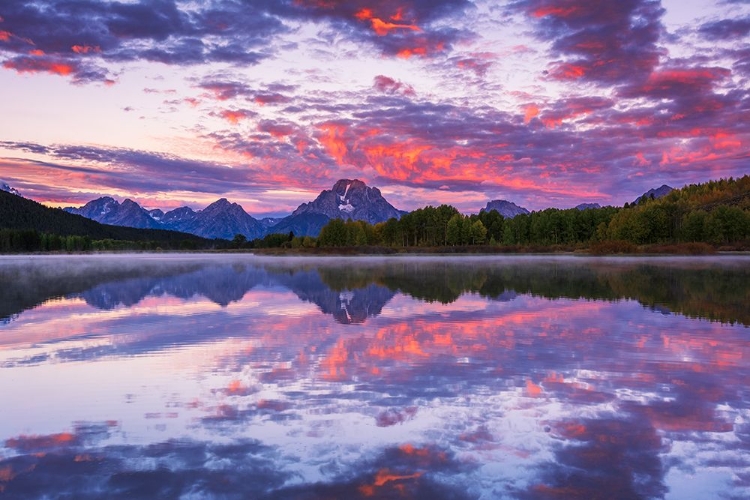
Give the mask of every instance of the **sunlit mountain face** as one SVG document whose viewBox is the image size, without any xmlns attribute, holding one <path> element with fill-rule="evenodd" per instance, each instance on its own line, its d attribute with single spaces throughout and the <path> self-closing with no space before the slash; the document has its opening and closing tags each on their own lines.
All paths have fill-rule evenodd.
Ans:
<svg viewBox="0 0 750 500">
<path fill-rule="evenodd" d="M 574 207 L 584 203 L 620 206 L 661 185 L 676 187 L 746 174 L 750 135 L 748 104 L 750 6 L 745 0 L 266 0 L 261 2 L 165 0 L 100 1 L 4 0 L 0 6 L 0 84 L 5 102 L 0 130 L 0 180 L 32 199 L 54 206 L 80 206 L 96 198 L 130 199 L 148 210 L 187 207 L 197 211 L 224 197 L 257 218 L 286 216 L 340 179 L 359 179 L 379 189 L 392 206 L 409 211 L 429 205 L 452 204 L 464 213 L 476 213 L 491 200 L 505 200 L 531 210 Z"/>
<path fill-rule="evenodd" d="M 70 497 L 383 498 L 742 498 L 750 494 L 750 375 L 747 304 L 750 300 L 750 261 L 746 258 L 632 258 L 597 260 L 586 258 L 306 258 L 277 260 L 250 256 L 141 256 L 124 259 L 99 256 L 4 258 L 0 263 L 0 383 L 4 412 L 0 424 L 0 493 L 9 498 Z"/>
</svg>

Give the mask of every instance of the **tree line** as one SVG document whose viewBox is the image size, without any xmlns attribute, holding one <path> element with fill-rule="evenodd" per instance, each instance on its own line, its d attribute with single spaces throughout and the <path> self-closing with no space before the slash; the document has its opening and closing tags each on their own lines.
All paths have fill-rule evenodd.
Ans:
<svg viewBox="0 0 750 500">
<path fill-rule="evenodd" d="M 350 247 L 373 246 L 398 247 L 438 247 L 483 245 L 500 246 L 587 246 L 598 243 L 623 242 L 634 245 L 692 243 L 704 243 L 717 246 L 747 243 L 750 238 L 750 175 L 737 179 L 732 178 L 687 186 L 658 199 L 644 197 L 636 204 L 627 203 L 622 207 L 609 206 L 596 209 L 547 209 L 505 218 L 494 210 L 466 216 L 450 205 L 430 206 L 418 209 L 401 217 L 374 225 L 361 221 L 334 219 L 323 227 L 317 239 L 296 237 L 292 234 L 270 235 L 243 246 L 259 248 L 278 247 L 296 248 L 305 247 Z"/>
<path fill-rule="evenodd" d="M 189 239 L 177 240 L 146 240 L 136 241 L 113 239 L 107 239 L 93 240 L 89 235 L 62 235 L 47 233 L 41 233 L 35 230 L 0 229 L 0 253 L 64 252 L 113 251 L 143 251 L 166 250 L 194 250 L 206 248 Z"/>
</svg>

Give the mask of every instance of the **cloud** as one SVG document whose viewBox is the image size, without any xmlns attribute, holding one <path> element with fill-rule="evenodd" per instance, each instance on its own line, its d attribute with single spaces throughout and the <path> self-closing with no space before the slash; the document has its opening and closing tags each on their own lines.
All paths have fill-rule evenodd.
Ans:
<svg viewBox="0 0 750 500">
<path fill-rule="evenodd" d="M 665 11 L 657 0 L 626 0 L 615 2 L 604 0 L 589 1 L 579 0 L 523 0 L 511 5 L 524 12 L 536 23 L 535 33 L 538 38 L 552 43 L 552 54 L 564 58 L 550 63 L 548 76 L 555 80 L 589 82 L 601 85 L 616 85 L 645 78 L 658 64 L 662 50 L 656 45 L 663 30 L 660 19 Z"/>
<path fill-rule="evenodd" d="M 198 87 L 205 90 L 214 98 L 221 101 L 243 97 L 249 97 L 251 94 L 251 89 L 246 84 L 238 82 L 211 80 L 205 80 L 198 84 Z"/>
<path fill-rule="evenodd" d="M 372 88 L 357 92 L 320 92 L 295 95 L 284 109 L 284 126 L 271 135 L 273 120 L 258 124 L 257 129 L 270 135 L 240 135 L 227 131 L 211 135 L 223 148 L 260 159 L 269 173 L 286 184 L 299 185 L 300 176 L 325 188 L 338 178 L 352 174 L 382 188 L 390 186 L 436 189 L 449 184 L 455 190 L 472 190 L 489 198 L 498 196 L 497 190 L 534 207 L 534 197 L 543 193 L 545 207 L 553 200 L 577 199 L 607 203 L 630 183 L 631 174 L 646 169 L 659 169 L 665 175 L 686 178 L 694 176 L 683 169 L 684 159 L 672 165 L 661 164 L 665 150 L 673 159 L 685 158 L 686 148 L 700 148 L 704 151 L 696 160 L 710 158 L 719 143 L 689 144 L 678 142 L 681 137 L 695 137 L 695 129 L 721 131 L 737 138 L 738 142 L 723 141 L 727 146 L 715 164 L 729 170 L 739 168 L 739 162 L 730 155 L 742 150 L 749 125 L 737 120 L 743 103 L 739 94 L 719 94 L 714 91 L 727 79 L 728 71 L 719 67 L 688 67 L 672 66 L 654 72 L 644 79 L 621 87 L 613 97 L 573 95 L 523 104 L 515 114 L 493 108 L 446 100 L 438 102 L 416 95 L 406 83 L 384 75 L 375 76 Z M 252 99 L 257 90 L 226 85 L 240 99 Z M 643 189 L 634 186 L 626 200 L 639 195 Z M 599 178 L 598 189 L 592 189 L 591 176 Z M 286 177 L 273 165 L 285 165 Z"/>
<path fill-rule="evenodd" d="M 235 126 L 241 121 L 252 117 L 257 115 L 257 113 L 247 110 L 223 110 L 218 113 L 219 116 Z"/>
<path fill-rule="evenodd" d="M 1 64 L 4 68 L 14 70 L 19 73 L 47 73 L 62 76 L 72 76 L 75 83 L 86 83 L 99 82 L 107 84 L 111 84 L 115 81 L 108 78 L 105 71 L 95 66 L 90 64 L 64 58 L 47 56 L 42 53 L 38 55 L 24 56 L 20 56 L 6 60 Z"/>
<path fill-rule="evenodd" d="M 547 108 L 540 118 L 547 128 L 554 128 L 561 125 L 566 121 L 575 119 L 578 117 L 588 115 L 600 110 L 605 110 L 614 106 L 614 102 L 610 99 L 598 97 L 573 97 L 555 102 L 552 106 Z M 525 121 L 529 121 L 530 111 L 533 115 L 534 107 L 526 109 Z"/>
<path fill-rule="evenodd" d="M 76 81 L 91 81 L 91 77 L 79 74 L 79 61 L 83 58 L 100 68 L 112 63 L 135 61 L 148 61 L 174 65 L 191 65 L 215 62 L 252 65 L 271 55 L 267 39 L 288 31 L 279 17 L 270 11 L 284 11 L 272 2 L 246 4 L 242 5 L 228 1 L 219 1 L 188 10 L 184 2 L 173 0 L 140 0 L 134 3 L 54 0 L 43 6 L 18 0 L 9 0 L 3 4 L 3 26 L 0 36 L 0 52 L 15 54 L 17 58 L 33 48 L 55 59 L 67 69 L 51 72 L 62 75 L 77 75 Z M 45 63 L 26 62 L 26 67 L 40 66 Z M 16 60 L 10 68 L 15 69 L 20 64 Z M 98 74 L 106 74 L 106 70 L 98 69 Z"/>
<path fill-rule="evenodd" d="M 450 62 L 460 69 L 473 72 L 477 77 L 484 77 L 495 62 L 496 55 L 488 52 L 484 52 L 482 53 L 473 53 L 463 56 L 454 57 L 450 59 Z"/>
<path fill-rule="evenodd" d="M 204 199 L 205 195 L 218 197 L 228 192 L 252 192 L 256 190 L 264 190 L 274 182 L 265 182 L 263 175 L 249 168 L 231 168 L 227 165 L 187 159 L 171 155 L 119 148 L 103 148 L 83 146 L 46 146 L 30 143 L 1 142 L 1 147 L 48 156 L 53 161 L 36 161 L 21 159 L 10 159 L 0 160 L 0 171 L 23 172 L 15 176 L 23 181 L 25 186 L 34 186 L 29 192 L 31 196 L 46 199 L 42 193 L 54 195 L 56 200 L 61 194 L 59 186 L 71 191 L 88 193 L 92 198 L 107 194 L 128 197 L 149 197 L 154 193 L 176 192 L 191 193 Z"/>
<path fill-rule="evenodd" d="M 400 94 L 408 96 L 415 96 L 416 92 L 412 86 L 383 75 L 377 75 L 374 79 L 373 88 L 381 92 L 389 94 Z"/>
<path fill-rule="evenodd" d="M 620 90 L 619 95 L 623 97 L 637 98 L 642 97 L 648 97 L 652 99 L 680 99 L 685 97 L 694 98 L 704 94 L 711 94 L 718 83 L 729 76 L 731 72 L 725 68 L 715 67 L 709 68 L 703 67 L 695 68 L 662 68 L 650 74 L 644 82 L 626 87 Z"/>
<path fill-rule="evenodd" d="M 390 0 L 357 0 L 350 2 L 331 2 L 316 0 L 301 0 L 295 3 L 299 8 L 298 16 L 328 19 L 338 26 L 354 40 L 376 46 L 383 54 L 407 59 L 413 57 L 430 57 L 450 51 L 455 43 L 474 37 L 471 32 L 459 30 L 445 25 L 445 21 L 456 19 L 473 6 L 472 2 L 465 0 L 407 0 L 403 2 L 397 2 Z"/>
<path fill-rule="evenodd" d="M 240 498 L 261 498 L 282 487 L 290 477 L 289 473 L 278 470 L 279 465 L 272 448 L 250 440 L 235 440 L 229 445 L 185 440 L 172 440 L 144 445 L 100 446 L 96 443 L 74 446 L 48 453 L 26 454 L 0 460 L 0 493 L 19 498 L 44 497 L 54 495 L 90 499 L 102 497 L 176 497 L 193 494 L 212 497 L 228 495 Z M 216 467 L 216 463 L 232 463 L 231 472 L 220 467 Z M 79 436 L 77 428 L 73 438 L 85 437 L 85 430 Z"/>
<path fill-rule="evenodd" d="M 703 24 L 698 31 L 706 38 L 710 40 L 729 40 L 746 38 L 750 32 L 750 17 L 736 19 L 724 19 Z"/>
<path fill-rule="evenodd" d="M 665 447 L 654 428 L 637 418 L 600 418 L 556 423 L 553 432 L 566 442 L 555 451 L 555 461 L 541 468 L 540 477 L 519 497 L 526 499 L 617 497 L 628 498 L 656 498 L 664 495 L 668 489 L 664 483 L 665 471 L 659 455 Z"/>
<path fill-rule="evenodd" d="M 467 0 L 413 1 L 400 4 L 387 0 L 371 2 L 333 2 L 302 1 L 291 3 L 279 0 L 243 3 L 221 0 L 196 6 L 180 0 L 139 0 L 133 3 L 53 0 L 44 6 L 17 0 L 9 0 L 3 4 L 3 19 L 0 34 L 0 53 L 11 54 L 17 59 L 34 49 L 55 59 L 56 63 L 11 60 L 5 67 L 10 69 L 46 71 L 64 76 L 75 75 L 76 82 L 90 82 L 94 72 L 104 80 L 112 64 L 136 61 L 147 61 L 179 66 L 213 63 L 225 63 L 245 66 L 257 64 L 277 52 L 274 40 L 292 30 L 287 24 L 326 21 L 343 29 L 352 40 L 378 47 L 383 54 L 402 57 L 427 56 L 448 51 L 453 44 L 472 35 L 447 26 L 432 24 L 458 16 L 473 4 Z M 86 74 L 79 74 L 81 58 L 88 60 Z"/>
</svg>

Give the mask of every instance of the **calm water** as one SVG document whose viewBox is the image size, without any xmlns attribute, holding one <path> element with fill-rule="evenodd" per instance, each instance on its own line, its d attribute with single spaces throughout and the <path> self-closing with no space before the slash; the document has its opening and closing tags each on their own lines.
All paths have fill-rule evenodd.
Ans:
<svg viewBox="0 0 750 500">
<path fill-rule="evenodd" d="M 358 498 L 679 499 L 750 498 L 750 258 L 681 259 L 490 258 L 274 259 L 249 256 L 142 256 L 2 257 L 0 268 L 0 498 Z"/>
</svg>

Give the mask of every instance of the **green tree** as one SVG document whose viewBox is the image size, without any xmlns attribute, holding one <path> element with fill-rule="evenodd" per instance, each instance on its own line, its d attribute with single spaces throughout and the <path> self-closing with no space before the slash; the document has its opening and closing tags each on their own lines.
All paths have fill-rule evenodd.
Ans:
<svg viewBox="0 0 750 500">
<path fill-rule="evenodd" d="M 487 230 L 481 220 L 476 220 L 471 226 L 471 240 L 472 244 L 484 244 L 486 240 Z"/>
<path fill-rule="evenodd" d="M 448 244 L 453 246 L 461 244 L 461 233 L 463 218 L 462 214 L 454 214 L 449 220 L 447 224 L 446 231 L 446 239 Z"/>
<path fill-rule="evenodd" d="M 322 228 L 318 238 L 318 244 L 322 247 L 335 247 L 346 246 L 347 242 L 347 230 L 345 222 L 340 219 L 332 219 L 327 225 Z"/>
<path fill-rule="evenodd" d="M 236 249 L 243 248 L 247 242 L 247 239 L 245 235 L 241 234 L 236 234 L 233 239 L 230 246 Z"/>
</svg>

